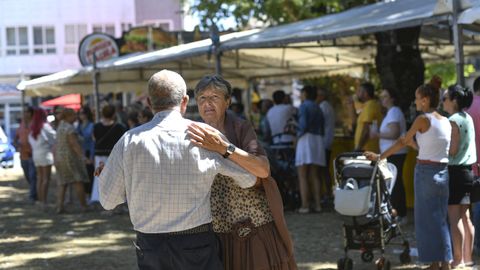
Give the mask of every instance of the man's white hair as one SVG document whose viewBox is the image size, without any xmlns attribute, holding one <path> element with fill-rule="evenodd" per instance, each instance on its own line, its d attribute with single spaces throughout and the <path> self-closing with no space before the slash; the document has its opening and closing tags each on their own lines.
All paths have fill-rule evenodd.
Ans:
<svg viewBox="0 0 480 270">
<path fill-rule="evenodd" d="M 180 105 L 183 97 L 186 95 L 186 91 L 187 87 L 185 82 L 181 75 L 173 71 L 168 70 L 164 69 L 152 75 L 148 82 L 148 92 L 153 110 L 158 110 L 175 107 Z"/>
</svg>

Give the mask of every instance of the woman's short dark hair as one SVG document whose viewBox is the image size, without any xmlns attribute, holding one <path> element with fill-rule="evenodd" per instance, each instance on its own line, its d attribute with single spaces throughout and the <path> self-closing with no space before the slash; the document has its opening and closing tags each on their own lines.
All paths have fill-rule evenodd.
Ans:
<svg viewBox="0 0 480 270">
<path fill-rule="evenodd" d="M 127 119 L 134 123 L 135 126 L 139 124 L 138 113 L 138 111 L 134 110 L 133 110 L 129 112 L 127 116 Z"/>
<path fill-rule="evenodd" d="M 144 108 L 140 111 L 140 112 L 143 117 L 148 119 L 149 122 L 153 117 L 153 114 L 150 108 L 146 107 Z"/>
<path fill-rule="evenodd" d="M 360 83 L 360 87 L 367 93 L 370 98 L 373 98 L 375 94 L 375 88 L 373 84 L 369 82 L 365 82 L 361 84 Z"/>
<path fill-rule="evenodd" d="M 301 92 L 305 92 L 306 94 L 306 98 L 310 100 L 315 100 L 317 95 L 317 88 L 315 86 L 311 85 L 307 85 L 302 88 Z"/>
<path fill-rule="evenodd" d="M 25 111 L 25 112 L 29 113 L 31 117 L 33 116 L 35 108 L 32 106 L 28 106 Z"/>
<path fill-rule="evenodd" d="M 273 102 L 274 100 L 275 104 L 282 104 L 284 102 L 286 94 L 285 93 L 283 90 L 277 90 L 273 93 L 272 98 L 273 96 Z"/>
<path fill-rule="evenodd" d="M 437 88 L 430 84 L 425 84 L 418 87 L 417 90 L 422 97 L 428 97 L 430 101 L 430 108 L 437 108 L 437 107 L 439 103 L 439 91 Z"/>
<path fill-rule="evenodd" d="M 448 96 L 451 101 L 456 100 L 458 106 L 458 110 L 461 111 L 470 107 L 473 101 L 473 93 L 470 89 L 462 87 L 463 86 L 457 85 L 452 85 L 448 87 Z"/>
<path fill-rule="evenodd" d="M 85 114 L 86 117 L 88 121 L 92 122 L 94 121 L 93 114 L 89 106 L 83 106 L 81 110 L 81 113 Z"/>
<path fill-rule="evenodd" d="M 217 90 L 224 92 L 225 98 L 230 98 L 232 94 L 232 88 L 230 83 L 221 76 L 219 75 L 207 75 L 202 78 L 197 84 L 194 91 L 196 97 L 201 92 L 207 89 L 208 88 L 212 87 Z"/>
<path fill-rule="evenodd" d="M 398 94 L 394 91 L 391 89 L 385 88 L 384 91 L 386 91 L 392 100 L 394 105 L 397 106 L 399 105 Z"/>
<path fill-rule="evenodd" d="M 474 80 L 473 87 L 473 91 L 476 92 L 480 92 L 480 77 L 478 77 Z"/>
<path fill-rule="evenodd" d="M 115 107 L 113 105 L 107 104 L 109 105 L 105 105 L 102 109 L 102 115 L 104 118 L 113 119 L 115 114 Z"/>
</svg>

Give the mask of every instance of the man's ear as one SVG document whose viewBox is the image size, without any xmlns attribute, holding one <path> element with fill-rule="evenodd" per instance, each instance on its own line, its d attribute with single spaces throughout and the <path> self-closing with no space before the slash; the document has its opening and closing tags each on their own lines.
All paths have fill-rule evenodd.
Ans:
<svg viewBox="0 0 480 270">
<path fill-rule="evenodd" d="M 180 107 L 180 111 L 182 115 L 184 115 L 186 111 L 189 100 L 189 96 L 188 95 L 184 95 L 181 102 Z"/>
<path fill-rule="evenodd" d="M 182 103 L 186 104 L 184 105 L 187 106 L 189 102 L 189 96 L 188 95 L 184 95 L 182 99 Z"/>
<path fill-rule="evenodd" d="M 150 97 L 147 97 L 147 104 L 150 108 L 152 111 L 152 106 Z"/>
</svg>

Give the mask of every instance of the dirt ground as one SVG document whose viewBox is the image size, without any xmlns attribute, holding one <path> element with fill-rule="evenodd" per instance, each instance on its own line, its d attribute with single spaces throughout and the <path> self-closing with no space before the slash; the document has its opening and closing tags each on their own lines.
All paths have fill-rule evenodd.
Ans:
<svg viewBox="0 0 480 270">
<path fill-rule="evenodd" d="M 0 269 L 66 269 L 137 269 L 135 253 L 132 243 L 135 236 L 127 213 L 107 216 L 98 211 L 80 213 L 76 204 L 67 206 L 67 214 L 59 215 L 55 214 L 53 208 L 55 190 L 54 177 L 49 192 L 51 206 L 46 213 L 40 208 L 28 202 L 27 198 L 28 190 L 19 168 L 0 170 Z M 336 261 L 344 255 L 343 248 L 342 221 L 334 212 L 302 215 L 287 212 L 286 217 L 288 225 L 295 243 L 296 258 L 300 269 L 336 269 Z M 389 245 L 385 255 L 391 261 L 393 269 L 420 269 L 425 267 L 414 264 L 400 265 L 399 258 L 400 246 Z M 377 269 L 373 263 L 362 263 L 358 251 L 348 252 L 354 263 L 354 269 Z M 405 235 L 414 247 L 412 223 L 404 227 Z M 379 252 L 375 252 L 375 259 L 379 257 Z M 399 237 L 395 242 L 400 243 Z"/>
</svg>

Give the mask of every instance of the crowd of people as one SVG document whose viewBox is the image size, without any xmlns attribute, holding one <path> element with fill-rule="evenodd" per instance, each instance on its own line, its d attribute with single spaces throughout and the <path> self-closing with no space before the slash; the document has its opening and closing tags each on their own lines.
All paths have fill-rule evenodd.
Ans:
<svg viewBox="0 0 480 270">
<path fill-rule="evenodd" d="M 323 212 L 334 196 L 329 167 L 335 131 L 335 111 L 328 100 L 328 89 L 306 84 L 301 90 L 301 105 L 296 109 L 292 104 L 291 97 L 282 90 L 275 91 L 271 97 L 252 105 L 253 113 L 246 117 L 241 107 L 231 101 L 236 100 L 230 83 L 217 75 L 203 77 L 193 91 L 187 92 L 183 78 L 175 72 L 164 70 L 153 75 L 148 82 L 148 104 L 135 103 L 124 110 L 122 106 L 106 104 L 101 108 L 101 118 L 96 122 L 88 105 L 76 112 L 67 108 L 55 108 L 55 121 L 48 123 L 45 109 L 28 107 L 15 138 L 25 176 L 30 186 L 29 197 L 31 201 L 48 211 L 48 190 L 53 165 L 57 171 L 56 182 L 57 191 L 55 211 L 60 214 L 65 212 L 66 191 L 75 192 L 81 211 L 88 211 L 92 204 L 99 203 L 109 212 L 121 205 L 128 209 L 137 237 L 136 245 L 139 269 L 173 268 L 198 269 L 199 265 L 206 269 L 296 269 L 292 243 L 283 215 L 286 192 L 282 187 L 286 187 L 298 197 L 297 212 L 302 214 Z M 443 91 L 435 81 L 419 86 L 415 93 L 415 104 L 418 115 L 408 129 L 404 114 L 399 106 L 399 97 L 390 89 L 376 90 L 373 84 L 366 82 L 359 85 L 353 99 L 357 101 L 353 151 L 363 152 L 371 160 L 386 159 L 397 167 L 397 180 L 390 196 L 398 224 L 408 223 L 403 169 L 409 147 L 418 151 L 414 176 L 414 222 L 419 261 L 431 264 L 431 269 L 446 269 L 473 265 L 474 244 L 480 248 L 480 241 L 475 238 L 475 225 L 480 227 L 480 206 L 473 206 L 473 219 L 470 214 L 474 177 L 479 175 L 477 158 L 480 151 L 480 78 L 476 78 L 473 91 L 454 84 Z M 285 175 L 277 172 L 278 160 L 271 149 L 283 149 L 296 173 L 292 183 L 285 185 Z M 204 255 L 194 264 L 187 258 L 200 253 Z M 161 256 L 161 250 L 170 250 L 171 257 Z"/>
<path fill-rule="evenodd" d="M 26 179 L 29 184 L 29 200 L 48 212 L 51 207 L 48 203 L 50 197 L 48 190 L 51 181 L 52 165 L 56 170 L 57 174 L 55 183 L 57 188 L 55 210 L 57 214 L 65 213 L 65 202 L 71 202 L 71 193 L 75 193 L 80 205 L 80 211 L 87 211 L 95 208 L 94 204 L 98 202 L 98 179 L 93 178 L 95 165 L 105 161 L 114 145 L 127 130 L 151 120 L 154 116 L 148 108 L 138 103 L 128 108 L 128 114 L 119 110 L 114 106 L 107 103 L 102 108 L 100 121 L 95 123 L 92 111 L 89 106 L 84 106 L 77 111 L 69 108 L 55 107 L 52 112 L 54 117 L 52 122 L 47 121 L 47 110 L 39 107 L 27 107 L 15 136 L 14 143 L 20 153 L 21 165 Z M 70 192 L 68 198 L 66 198 L 67 191 Z M 134 115 L 137 121 L 133 121 Z"/>
<path fill-rule="evenodd" d="M 480 77 L 474 81 L 474 92 L 458 85 L 453 85 L 442 91 L 436 84 L 432 83 L 419 86 L 415 93 L 415 103 L 417 111 L 422 112 L 416 118 L 407 132 L 402 134 L 386 148 L 382 149 L 381 154 L 376 154 L 374 149 L 361 149 L 367 150 L 366 155 L 370 160 L 388 159 L 396 155 L 407 146 L 414 148 L 418 151 L 414 177 L 414 208 L 415 234 L 420 262 L 429 263 L 431 269 L 452 269 L 474 265 L 472 257 L 474 246 L 475 229 L 470 218 L 471 199 L 474 176 L 472 169 L 478 164 L 477 158 L 480 145 L 476 145 L 475 137 L 480 137 L 479 126 L 475 126 L 474 118 L 478 124 L 479 115 L 473 107 L 470 115 L 467 111 L 471 106 L 474 99 L 480 98 Z"/>
<path fill-rule="evenodd" d="M 414 176 L 414 217 L 415 233 L 419 255 L 419 261 L 431 264 L 431 269 L 443 269 L 456 268 L 474 265 L 472 255 L 475 247 L 480 251 L 480 237 L 475 238 L 475 227 L 480 227 L 480 206 L 470 199 L 473 189 L 474 178 L 479 176 L 477 156 L 480 156 L 480 78 L 476 79 L 473 85 L 473 91 L 458 85 L 452 85 L 445 90 L 441 89 L 441 79 L 435 76 L 429 83 L 418 87 L 415 93 L 415 105 L 418 115 L 408 130 L 405 116 L 398 105 L 400 100 L 396 93 L 390 89 L 382 89 L 376 93 L 374 85 L 368 82 L 360 84 L 351 103 L 355 115 L 354 146 L 352 151 L 364 152 L 367 157 L 373 160 L 385 159 L 397 167 L 397 178 L 390 197 L 397 223 L 404 224 L 408 222 L 403 170 L 409 146 L 418 152 Z M 302 88 L 302 102 L 298 110 L 292 106 L 281 89 L 272 95 L 273 103 L 264 100 L 259 107 L 264 109 L 258 125 L 259 133 L 267 148 L 286 144 L 295 149 L 295 164 L 297 171 L 299 193 L 301 200 L 297 212 L 301 213 L 318 212 L 322 211 L 320 196 L 330 197 L 332 184 L 328 172 L 334 125 L 328 123 L 335 111 L 325 107 L 325 90 L 308 85 Z M 290 127 L 293 118 L 296 128 Z M 474 213 L 472 223 L 471 208 Z"/>
</svg>

